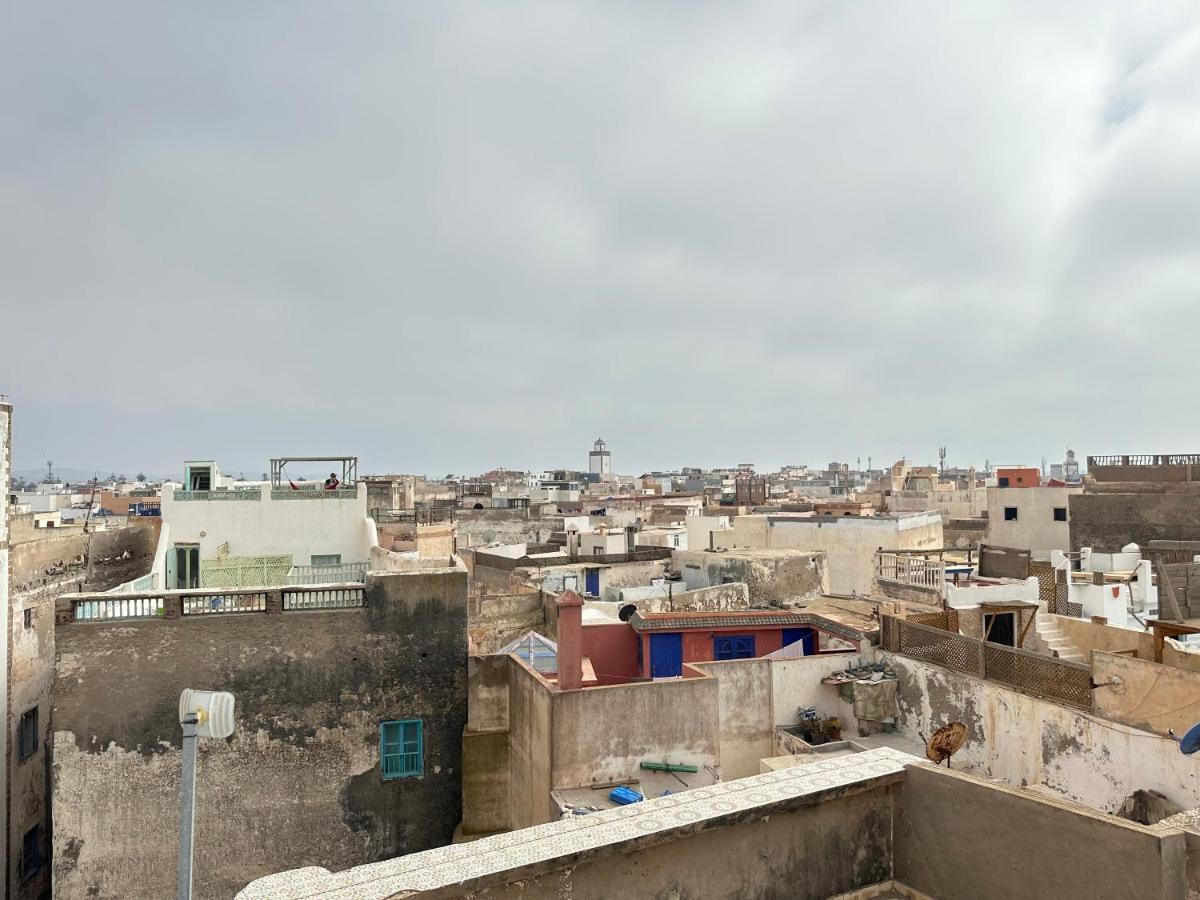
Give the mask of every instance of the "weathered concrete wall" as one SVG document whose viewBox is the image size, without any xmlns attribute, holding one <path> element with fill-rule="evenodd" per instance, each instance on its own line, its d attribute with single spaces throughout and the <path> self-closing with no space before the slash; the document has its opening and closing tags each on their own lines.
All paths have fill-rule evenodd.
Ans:
<svg viewBox="0 0 1200 900">
<path fill-rule="evenodd" d="M 871 596 L 881 596 L 896 600 L 935 607 L 940 609 L 942 605 L 942 596 L 937 588 L 902 583 L 885 579 L 875 579 L 871 592 Z"/>
<path fill-rule="evenodd" d="M 567 788 L 638 778 L 640 761 L 649 760 L 715 767 L 720 764 L 719 710 L 718 681 L 711 678 L 689 678 L 673 681 L 598 687 L 552 694 L 553 788 Z"/>
<path fill-rule="evenodd" d="M 672 567 L 683 575 L 685 587 L 691 590 L 738 582 L 746 584 L 750 606 L 778 606 L 788 601 L 803 599 L 829 590 L 828 566 L 824 554 L 803 552 L 748 552 L 676 551 L 672 556 Z"/>
<path fill-rule="evenodd" d="M 552 788 L 552 700 L 546 682 L 520 660 L 506 655 L 509 666 L 509 753 L 510 767 L 509 828 L 522 828 L 553 821 L 557 816 L 557 809 L 550 795 Z"/>
<path fill-rule="evenodd" d="M 370 577 L 365 609 L 69 624 L 58 628 L 54 692 L 54 876 L 56 897 L 159 898 L 173 894 L 180 761 L 179 694 L 184 687 L 230 690 L 237 699 L 234 737 L 201 742 L 196 828 L 196 897 L 228 898 L 249 880 L 288 867 L 317 864 L 338 869 L 448 843 L 460 818 L 462 730 L 466 720 L 466 573 L 462 570 Z M 379 729 L 382 721 L 420 717 L 424 724 L 423 776 L 383 780 L 379 766 Z"/>
<path fill-rule="evenodd" d="M 470 602 L 470 619 L 469 624 L 472 652 L 481 655 L 495 652 L 511 640 L 532 629 L 542 631 L 544 627 L 543 600 L 541 592 L 531 587 L 523 586 L 514 593 L 474 595 Z"/>
<path fill-rule="evenodd" d="M 1180 753 L 1174 741 L 1051 702 L 1039 700 L 996 684 L 896 654 L 886 653 L 883 658 L 895 669 L 898 679 L 898 731 L 917 740 L 949 722 L 962 721 L 968 729 L 965 745 L 954 757 L 956 763 L 1015 787 L 1039 785 L 1090 808 L 1114 814 L 1130 794 L 1139 789 L 1155 789 L 1182 808 L 1200 807 L 1200 782 L 1194 761 Z"/>
<path fill-rule="evenodd" d="M 724 780 L 759 774 L 759 760 L 775 755 L 775 727 L 797 725 L 799 707 L 814 706 L 822 717 L 837 716 L 841 721 L 844 734 L 848 736 L 858 727 L 852 705 L 841 700 L 836 687 L 821 684 L 821 679 L 862 659 L 870 659 L 869 654 L 816 656 L 780 660 L 754 659 L 696 663 L 692 666 L 716 678 L 719 682 L 721 769 Z"/>
<path fill-rule="evenodd" d="M 1036 559 L 1047 559 L 1052 550 L 1067 551 L 1072 539 L 1073 503 L 1081 491 L 1081 487 L 1058 487 L 1010 488 L 988 487 L 988 519 L 986 542 L 997 546 L 1029 550 Z M 1054 508 L 1068 508 L 1068 521 L 1055 521 Z M 1016 521 L 1005 520 L 1005 507 L 1017 509 Z"/>
<path fill-rule="evenodd" d="M 1088 492 L 1073 495 L 1070 499 L 1070 549 L 1076 551 L 1086 546 L 1102 551 L 1115 551 L 1132 542 L 1145 547 L 1153 540 L 1200 541 L 1200 493 L 1149 492 L 1114 493 Z"/>
<path fill-rule="evenodd" d="M 987 524 L 987 518 L 951 518 L 943 523 L 943 538 L 945 547 L 950 548 L 966 549 L 985 539 Z"/>
<path fill-rule="evenodd" d="M 541 516 L 528 514 L 524 511 L 505 509 L 466 510 L 461 509 L 455 513 L 460 543 L 462 547 L 477 547 L 493 544 L 544 543 L 555 532 L 563 530 L 563 516 Z"/>
<path fill-rule="evenodd" d="M 931 512 L 904 514 L 894 517 L 843 517 L 831 516 L 793 517 L 761 515 L 741 516 L 734 519 L 732 532 L 718 532 L 713 535 L 718 546 L 755 547 L 824 551 L 828 560 L 829 590 L 836 593 L 869 594 L 874 578 L 874 557 L 877 549 L 935 549 L 943 546 L 942 521 L 940 515 Z"/>
<path fill-rule="evenodd" d="M 65 535 L 50 533 L 12 548 L 11 555 L 13 593 L 20 593 L 69 579 L 83 579 L 89 586 L 103 584 L 110 587 L 146 574 L 152 569 L 160 525 L 158 518 L 146 517 L 127 527 L 89 534 L 80 533 Z"/>
<path fill-rule="evenodd" d="M 1092 650 L 1100 650 L 1110 652 L 1136 650 L 1140 659 L 1147 660 L 1154 660 L 1154 643 L 1152 634 L 1118 626 L 1096 624 L 1090 621 L 1067 616 L 1052 615 L 1053 626 L 1063 631 L 1065 636 L 1089 659 Z M 1200 653 L 1196 657 L 1200 662 Z"/>
<path fill-rule="evenodd" d="M 796 801 L 768 816 L 745 817 L 727 827 L 687 832 L 665 842 L 644 843 L 633 852 L 596 858 L 464 896 L 503 900 L 563 900 L 612 900 L 617 897 L 687 900 L 703 898 L 738 898 L 744 900 L 811 900 L 832 897 L 891 878 L 891 806 L 888 793 L 892 788 L 883 786 L 861 793 L 851 793 L 810 806 Z"/>
<path fill-rule="evenodd" d="M 1094 693 L 1095 710 L 1098 714 L 1133 727 L 1166 736 L 1169 729 L 1182 736 L 1200 719 L 1200 673 L 1177 669 L 1148 661 L 1098 650 L 1093 652 L 1093 678 L 1098 687 Z M 1116 679 L 1120 679 L 1118 684 L 1111 684 Z"/>
<path fill-rule="evenodd" d="M 1025 900 L 1034 896 L 1060 900 L 1184 900 L 1186 893 L 1186 848 L 1182 831 L 1161 832 L 1111 816 L 1092 814 L 1023 792 L 983 782 L 961 773 L 919 765 L 908 766 L 896 797 L 894 820 L 894 870 L 896 880 L 926 896 L 947 900 Z"/>
</svg>

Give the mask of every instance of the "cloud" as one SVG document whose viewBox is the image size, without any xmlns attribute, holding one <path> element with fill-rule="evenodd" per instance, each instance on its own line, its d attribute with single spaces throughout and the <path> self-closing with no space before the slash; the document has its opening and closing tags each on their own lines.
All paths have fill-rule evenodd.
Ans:
<svg viewBox="0 0 1200 900">
<path fill-rule="evenodd" d="M 1082 453 L 1180 450 L 1200 442 L 1178 410 L 1200 371 L 1178 339 L 1200 324 L 1192 286 L 1198 282 L 1200 18 L 1190 6 L 1072 3 L 1046 7 L 832 4 L 363 4 L 349 11 L 313 4 L 165 8 L 151 3 L 79 8 L 36 3 L 13 11 L 0 42 L 8 76 L 0 86 L 0 262 L 5 348 L 0 383 L 18 405 L 14 448 L 22 466 L 50 455 L 83 466 L 166 469 L 197 455 L 252 467 L 272 453 L 358 452 L 366 469 L 431 472 L 580 464 L 597 432 L 611 442 L 616 469 L 910 456 L 925 462 L 946 443 L 950 462 L 1035 461 L 1070 444 Z"/>
</svg>

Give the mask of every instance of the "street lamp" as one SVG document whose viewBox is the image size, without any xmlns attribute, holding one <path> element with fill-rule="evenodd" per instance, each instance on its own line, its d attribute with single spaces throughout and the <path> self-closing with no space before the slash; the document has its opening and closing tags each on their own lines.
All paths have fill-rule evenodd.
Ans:
<svg viewBox="0 0 1200 900">
<path fill-rule="evenodd" d="M 177 900 L 192 900 L 192 869 L 197 742 L 199 737 L 226 738 L 234 731 L 234 697 L 231 693 L 185 689 L 180 696 L 179 719 L 183 733 L 182 747 L 183 755 L 181 787 L 180 840 L 177 874 Z"/>
</svg>

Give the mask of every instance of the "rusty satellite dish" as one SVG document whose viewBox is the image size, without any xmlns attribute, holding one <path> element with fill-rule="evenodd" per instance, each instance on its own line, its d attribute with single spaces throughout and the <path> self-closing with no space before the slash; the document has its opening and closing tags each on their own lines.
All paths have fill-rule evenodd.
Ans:
<svg viewBox="0 0 1200 900">
<path fill-rule="evenodd" d="M 940 728 L 928 739 L 926 749 L 926 757 L 936 764 L 941 764 L 944 760 L 948 768 L 950 767 L 950 757 L 961 748 L 966 738 L 967 729 L 964 723 L 958 722 L 952 722 Z"/>
</svg>

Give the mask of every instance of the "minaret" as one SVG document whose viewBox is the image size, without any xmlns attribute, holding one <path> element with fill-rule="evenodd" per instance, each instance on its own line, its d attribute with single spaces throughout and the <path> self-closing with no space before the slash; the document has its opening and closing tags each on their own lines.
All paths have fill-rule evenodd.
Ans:
<svg viewBox="0 0 1200 900">
<path fill-rule="evenodd" d="M 611 474 L 611 454 L 606 448 L 605 442 L 600 438 L 596 439 L 593 450 L 589 454 L 589 473 L 605 478 Z"/>
</svg>

